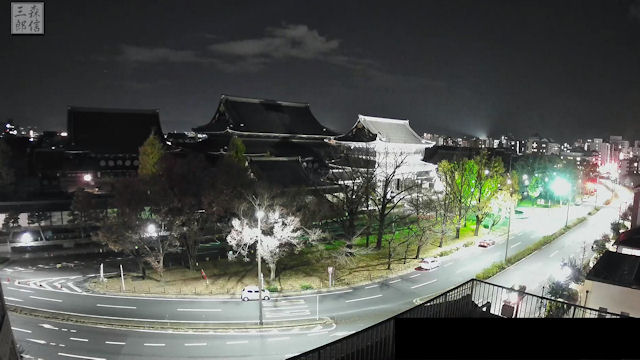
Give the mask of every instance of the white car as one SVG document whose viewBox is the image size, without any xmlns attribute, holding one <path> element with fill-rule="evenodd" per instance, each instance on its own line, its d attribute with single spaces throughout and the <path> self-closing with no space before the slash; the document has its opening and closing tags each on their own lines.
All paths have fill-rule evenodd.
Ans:
<svg viewBox="0 0 640 360">
<path fill-rule="evenodd" d="M 258 286 L 252 285 L 253 286 L 248 286 L 242 289 L 242 292 L 241 297 L 242 301 L 257 300 L 259 300 L 259 290 Z M 270 293 L 267 289 L 262 289 L 262 299 L 265 300 L 269 300 L 270 298 Z"/>
<path fill-rule="evenodd" d="M 430 270 L 436 268 L 440 266 L 440 262 L 438 259 L 434 258 L 425 258 L 420 262 L 419 267 L 426 270 Z"/>
</svg>

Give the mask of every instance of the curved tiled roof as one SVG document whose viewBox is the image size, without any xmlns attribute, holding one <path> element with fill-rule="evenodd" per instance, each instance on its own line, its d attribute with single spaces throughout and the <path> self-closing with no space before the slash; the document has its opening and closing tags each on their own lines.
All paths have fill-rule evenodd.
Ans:
<svg viewBox="0 0 640 360">
<path fill-rule="evenodd" d="M 228 129 L 240 132 L 278 134 L 333 136 L 337 134 L 319 123 L 312 113 L 309 104 L 227 96 L 222 94 L 218 108 L 211 121 L 207 124 L 194 128 L 195 132 L 222 132 Z"/>
<path fill-rule="evenodd" d="M 346 134 L 336 137 L 337 141 L 355 141 L 359 142 L 376 140 L 363 134 L 362 128 L 365 128 L 370 135 L 375 135 L 378 140 L 389 143 L 412 144 L 429 144 L 430 142 L 421 138 L 410 126 L 408 120 L 401 120 L 359 115 L 356 125 Z"/>
</svg>

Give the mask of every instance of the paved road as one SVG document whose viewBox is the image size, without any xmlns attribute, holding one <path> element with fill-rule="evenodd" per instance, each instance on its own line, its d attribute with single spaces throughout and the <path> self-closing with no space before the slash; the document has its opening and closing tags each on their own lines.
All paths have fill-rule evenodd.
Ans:
<svg viewBox="0 0 640 360">
<path fill-rule="evenodd" d="M 442 259 L 442 267 L 431 271 L 415 271 L 392 279 L 340 291 L 316 295 L 293 296 L 269 301 L 265 311 L 265 318 L 271 320 L 314 318 L 318 307 L 318 316 L 333 316 L 336 326 L 329 328 L 302 328 L 284 332 L 263 333 L 240 331 L 230 333 L 188 334 L 109 329 L 83 326 L 74 326 L 15 315 L 10 315 L 16 337 L 32 356 L 46 359 L 93 358 L 115 359 L 156 358 L 242 358 L 281 359 L 333 340 L 412 307 L 416 298 L 434 295 L 469 279 L 486 266 L 503 258 L 506 244 L 503 238 L 496 246 L 486 249 L 470 247 Z M 253 322 L 257 316 L 257 302 L 244 303 L 236 299 L 186 299 L 142 298 L 81 293 L 66 285 L 67 290 L 57 289 L 55 284 L 73 284 L 72 276 L 89 275 L 86 270 L 74 268 L 57 269 L 31 268 L 21 263 L 11 265 L 1 273 L 3 278 L 9 273 L 16 279 L 56 278 L 44 281 L 51 289 L 39 286 L 34 282 L 3 284 L 6 300 L 10 304 L 97 316 L 158 320 L 224 322 L 232 321 Z M 564 225 L 566 208 L 553 209 L 525 209 L 525 218 L 513 220 L 509 251 L 518 251 Z M 593 221 L 594 228 L 608 229 L 610 213 L 619 207 L 613 204 Z M 570 210 L 570 218 L 582 216 L 592 209 L 593 204 L 585 203 Z M 530 275 L 530 269 L 518 267 L 516 271 L 510 270 L 519 284 Z M 549 256 L 550 262 L 559 264 L 561 257 Z M 599 199 L 606 199 L 603 188 Z M 513 281 L 505 277 L 505 282 Z"/>
</svg>

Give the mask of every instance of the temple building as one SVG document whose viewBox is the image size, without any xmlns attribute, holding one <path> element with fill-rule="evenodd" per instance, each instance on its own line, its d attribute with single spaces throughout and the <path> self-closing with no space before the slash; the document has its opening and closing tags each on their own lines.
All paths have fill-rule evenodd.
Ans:
<svg viewBox="0 0 640 360">
<path fill-rule="evenodd" d="M 280 187 L 309 187 L 319 185 L 328 171 L 327 160 L 332 157 L 333 148 L 326 140 L 338 134 L 320 123 L 311 112 L 309 104 L 303 103 L 268 100 L 222 95 L 216 111 L 209 123 L 192 129 L 196 134 L 204 139 L 191 144 L 183 143 L 183 147 L 206 153 L 222 155 L 229 152 L 232 138 L 241 139 L 252 173 L 259 179 Z"/>
<path fill-rule="evenodd" d="M 400 189 L 402 181 L 413 180 L 420 182 L 424 187 L 433 187 L 436 177 L 436 165 L 423 161 L 425 150 L 436 143 L 422 138 L 410 127 L 409 121 L 368 116 L 358 114 L 358 119 L 352 129 L 342 135 L 334 137 L 329 143 L 342 148 L 346 151 L 350 149 L 369 149 L 371 158 L 375 158 L 377 172 L 381 175 L 386 170 L 391 171 L 398 164 L 398 168 L 395 172 L 397 179 L 396 187 Z"/>
<path fill-rule="evenodd" d="M 67 133 L 57 139 L 42 137 L 41 142 L 33 151 L 33 170 L 45 189 L 58 190 L 65 192 L 72 192 L 79 188 L 98 192 L 107 191 L 109 180 L 114 178 L 133 176 L 137 173 L 138 161 L 138 149 L 152 133 L 164 143 L 158 110 L 144 110 L 67 107 Z"/>
</svg>

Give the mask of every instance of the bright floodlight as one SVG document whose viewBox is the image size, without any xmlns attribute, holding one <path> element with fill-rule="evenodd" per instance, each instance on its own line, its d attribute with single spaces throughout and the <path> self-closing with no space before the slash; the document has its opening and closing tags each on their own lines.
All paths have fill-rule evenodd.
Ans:
<svg viewBox="0 0 640 360">
<path fill-rule="evenodd" d="M 20 238 L 20 241 L 24 243 L 28 243 L 33 241 L 33 237 L 32 237 L 31 233 L 27 232 L 23 234 L 22 234 Z"/>
<path fill-rule="evenodd" d="M 552 182 L 551 187 L 552 191 L 557 195 L 559 196 L 563 196 L 567 195 L 570 191 L 571 187 L 570 183 L 565 179 L 561 177 L 558 177 Z"/>
<path fill-rule="evenodd" d="M 146 229 L 147 233 L 152 236 L 156 236 L 157 234 L 157 229 L 155 224 L 149 224 Z"/>
<path fill-rule="evenodd" d="M 484 172 L 485 175 L 488 175 L 489 174 L 489 170 L 487 169 L 485 169 Z"/>
<path fill-rule="evenodd" d="M 256 217 L 259 219 L 261 219 L 265 215 L 264 211 L 260 210 L 259 209 L 256 213 Z"/>
<path fill-rule="evenodd" d="M 86 174 L 83 176 L 83 180 L 87 182 L 93 181 L 92 180 L 92 175 L 90 174 Z"/>
</svg>

